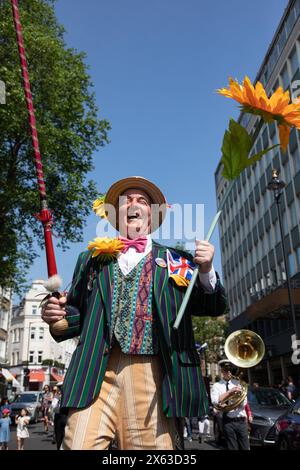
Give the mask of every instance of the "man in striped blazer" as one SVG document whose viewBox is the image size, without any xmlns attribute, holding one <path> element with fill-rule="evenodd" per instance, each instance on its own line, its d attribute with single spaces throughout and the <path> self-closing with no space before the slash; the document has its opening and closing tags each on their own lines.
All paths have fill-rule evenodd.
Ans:
<svg viewBox="0 0 300 470">
<path fill-rule="evenodd" d="M 121 235 L 119 240 L 95 239 L 94 250 L 81 253 L 78 259 L 71 288 L 66 298 L 57 299 L 51 296 L 43 310 L 42 317 L 50 326 L 51 333 L 57 342 L 79 336 L 79 343 L 74 353 L 64 381 L 61 407 L 70 409 L 62 449 L 105 450 L 116 440 L 120 449 L 147 450 L 168 450 L 178 448 L 176 418 L 205 415 L 208 411 L 207 396 L 201 373 L 199 356 L 195 348 L 191 315 L 216 316 L 223 315 L 227 308 L 225 292 L 213 267 L 214 246 L 205 241 L 196 241 L 194 259 L 190 254 L 160 245 L 151 240 L 150 234 L 162 223 L 166 208 L 165 198 L 157 186 L 142 177 L 130 177 L 114 183 L 106 194 L 105 208 L 111 207 L 116 208 L 117 218 L 113 218 L 111 210 L 104 213 Z M 178 331 L 172 328 L 187 286 L 168 274 L 167 263 L 168 250 L 171 255 L 180 255 L 185 264 L 192 261 L 199 266 L 199 275 Z M 62 331 L 54 326 L 63 318 L 67 320 L 67 327 Z M 114 253 L 108 250 L 109 245 L 116 247 Z"/>
</svg>

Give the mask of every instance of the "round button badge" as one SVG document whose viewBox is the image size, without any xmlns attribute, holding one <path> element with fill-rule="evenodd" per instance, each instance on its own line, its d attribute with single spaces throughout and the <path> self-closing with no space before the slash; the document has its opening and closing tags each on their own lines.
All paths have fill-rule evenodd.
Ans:
<svg viewBox="0 0 300 470">
<path fill-rule="evenodd" d="M 155 262 L 158 266 L 162 268 L 166 268 L 167 266 L 167 265 L 166 261 L 162 258 L 157 258 L 156 257 Z"/>
</svg>

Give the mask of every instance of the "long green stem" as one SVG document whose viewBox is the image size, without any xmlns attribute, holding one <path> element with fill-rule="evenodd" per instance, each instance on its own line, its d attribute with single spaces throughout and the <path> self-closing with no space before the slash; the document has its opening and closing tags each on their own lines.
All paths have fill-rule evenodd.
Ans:
<svg viewBox="0 0 300 470">
<path fill-rule="evenodd" d="M 191 293 L 197 278 L 199 271 L 198 265 L 194 270 L 191 280 L 189 284 L 181 305 L 173 327 L 176 331 L 179 326 L 185 311 L 187 305 L 190 298 Z M 215 216 L 212 222 L 208 232 L 205 238 L 206 241 L 209 241 L 213 233 L 218 221 L 227 198 L 233 186 L 234 182 L 235 181 L 231 181 L 219 207 L 219 210 Z"/>
</svg>

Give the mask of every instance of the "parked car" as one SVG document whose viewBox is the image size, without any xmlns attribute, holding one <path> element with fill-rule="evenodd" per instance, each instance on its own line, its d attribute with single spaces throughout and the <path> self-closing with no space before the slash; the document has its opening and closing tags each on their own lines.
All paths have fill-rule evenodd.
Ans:
<svg viewBox="0 0 300 470">
<path fill-rule="evenodd" d="M 252 411 L 253 419 L 250 429 L 250 446 L 262 446 L 275 445 L 277 441 L 276 426 L 275 424 L 278 418 L 291 407 L 291 402 L 287 399 L 285 395 L 278 390 L 267 387 L 257 387 L 259 388 L 248 387 L 248 402 Z M 214 417 L 214 432 L 216 441 L 221 444 L 223 440 L 222 419 L 219 414 Z"/>
<path fill-rule="evenodd" d="M 276 423 L 277 445 L 278 449 L 283 450 L 300 450 L 300 398 L 298 398 L 292 405 L 284 414 L 279 417 Z"/>
<path fill-rule="evenodd" d="M 17 394 L 13 401 L 11 403 L 11 417 L 14 423 L 15 416 L 20 415 L 22 408 L 26 408 L 28 410 L 31 423 L 37 423 L 42 412 L 42 402 L 43 392 L 28 391 L 21 393 Z"/>
</svg>

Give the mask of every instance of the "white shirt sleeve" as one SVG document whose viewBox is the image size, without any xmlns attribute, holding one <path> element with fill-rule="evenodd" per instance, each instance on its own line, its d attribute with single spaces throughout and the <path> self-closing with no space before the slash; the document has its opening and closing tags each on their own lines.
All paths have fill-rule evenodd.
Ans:
<svg viewBox="0 0 300 470">
<path fill-rule="evenodd" d="M 215 271 L 213 265 L 212 268 L 210 272 L 206 273 L 200 273 L 199 271 L 199 279 L 203 287 L 209 292 L 213 292 L 215 290 L 216 282 L 217 284 L 217 279 Z"/>
<path fill-rule="evenodd" d="M 221 394 L 221 389 L 220 391 L 219 383 L 214 383 L 211 389 L 211 401 L 213 405 L 217 405 L 219 402 L 219 398 Z"/>
</svg>

